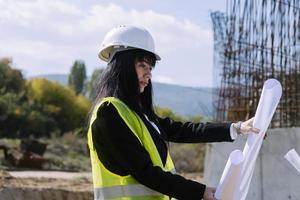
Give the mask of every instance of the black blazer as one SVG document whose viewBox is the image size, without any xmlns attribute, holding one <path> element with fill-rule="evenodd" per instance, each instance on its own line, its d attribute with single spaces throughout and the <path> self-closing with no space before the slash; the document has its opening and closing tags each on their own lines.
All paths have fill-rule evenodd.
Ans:
<svg viewBox="0 0 300 200">
<path fill-rule="evenodd" d="M 154 167 L 148 153 L 143 147 L 136 137 L 127 126 L 117 112 L 116 108 L 111 104 L 104 103 L 97 111 L 97 117 L 92 126 L 92 131 L 94 146 L 101 161 L 107 169 L 116 174 L 124 176 L 130 174 L 140 183 L 152 189 L 169 196 L 177 199 L 190 200 L 202 200 L 206 185 L 190 180 L 186 179 L 182 176 L 163 171 L 160 167 Z M 140 116 L 148 129 L 162 159 L 165 165 L 167 154 L 167 146 L 166 141 L 186 143 L 233 141 L 230 136 L 230 123 L 187 123 L 175 122 L 168 118 L 163 119 L 156 116 L 150 119 L 156 124 L 160 131 L 159 134 L 144 116 Z"/>
</svg>

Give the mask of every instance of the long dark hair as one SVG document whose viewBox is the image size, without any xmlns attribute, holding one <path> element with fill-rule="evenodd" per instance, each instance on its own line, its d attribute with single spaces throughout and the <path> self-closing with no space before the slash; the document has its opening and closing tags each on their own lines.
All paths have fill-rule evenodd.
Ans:
<svg viewBox="0 0 300 200">
<path fill-rule="evenodd" d="M 100 102 L 102 98 L 107 97 L 115 97 L 123 101 L 127 106 L 138 114 L 145 113 L 152 116 L 154 112 L 152 97 L 152 88 L 151 79 L 141 94 L 140 92 L 138 78 L 136 73 L 135 66 L 136 61 L 144 61 L 148 62 L 154 67 L 156 62 L 156 58 L 153 53 L 139 49 L 133 49 L 119 52 L 115 54 L 111 62 L 107 65 L 106 69 L 102 72 L 101 76 L 96 86 L 96 97 L 94 101 L 91 113 L 94 108 L 96 104 Z"/>
</svg>

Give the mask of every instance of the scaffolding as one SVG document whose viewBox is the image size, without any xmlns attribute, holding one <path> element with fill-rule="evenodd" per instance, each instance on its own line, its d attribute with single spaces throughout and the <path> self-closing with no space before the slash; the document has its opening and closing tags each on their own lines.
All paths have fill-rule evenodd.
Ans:
<svg viewBox="0 0 300 200">
<path fill-rule="evenodd" d="M 291 127 L 300 126 L 300 27 L 300 0 L 227 0 L 226 13 L 216 12 L 211 13 L 214 32 L 214 74 L 215 92 L 214 104 L 217 121 L 235 121 L 248 119 L 254 115 L 259 99 L 264 82 L 269 78 L 275 78 L 281 82 L 283 89 L 283 94 L 271 124 L 272 127 Z"/>
</svg>

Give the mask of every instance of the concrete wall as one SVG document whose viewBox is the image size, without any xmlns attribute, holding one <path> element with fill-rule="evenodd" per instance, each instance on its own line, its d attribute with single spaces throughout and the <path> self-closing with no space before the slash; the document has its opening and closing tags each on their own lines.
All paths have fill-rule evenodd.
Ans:
<svg viewBox="0 0 300 200">
<path fill-rule="evenodd" d="M 247 200 L 300 200 L 300 175 L 290 164 L 284 157 L 284 156 L 289 150 L 293 148 L 300 154 L 300 128 L 291 128 L 287 129 L 272 129 L 267 132 L 268 135 L 263 144 L 256 162 L 255 170 L 247 198 Z M 240 136 L 234 143 L 215 143 L 208 145 L 205 159 L 204 182 L 205 183 L 210 186 L 217 186 L 230 153 L 236 149 L 242 150 L 246 142 L 246 136 Z"/>
</svg>

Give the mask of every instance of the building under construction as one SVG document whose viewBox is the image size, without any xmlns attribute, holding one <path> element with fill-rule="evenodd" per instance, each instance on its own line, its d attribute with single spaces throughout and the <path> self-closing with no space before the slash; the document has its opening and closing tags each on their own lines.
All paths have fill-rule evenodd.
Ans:
<svg viewBox="0 0 300 200">
<path fill-rule="evenodd" d="M 260 96 L 264 81 L 270 78 L 275 78 L 281 82 L 283 89 L 283 94 L 272 122 L 272 127 L 291 127 L 300 125 L 300 15 L 300 0 L 227 0 L 226 13 L 217 12 L 211 13 L 214 31 L 214 68 L 216 92 L 216 97 L 214 103 L 216 110 L 216 119 L 219 121 L 231 121 L 244 120 L 254 115 Z"/>
</svg>

